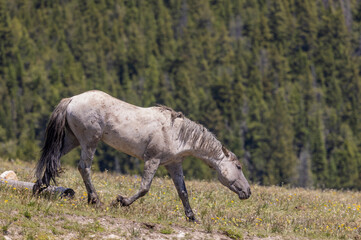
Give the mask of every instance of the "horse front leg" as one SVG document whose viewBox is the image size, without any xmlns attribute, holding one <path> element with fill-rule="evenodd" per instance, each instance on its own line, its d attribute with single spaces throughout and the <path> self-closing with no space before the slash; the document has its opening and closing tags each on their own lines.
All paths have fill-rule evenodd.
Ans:
<svg viewBox="0 0 361 240">
<path fill-rule="evenodd" d="M 177 190 L 179 196 L 182 202 L 184 207 L 185 213 L 189 221 L 195 222 L 199 222 L 196 219 L 194 214 L 190 206 L 187 192 L 184 180 L 184 176 L 181 162 L 176 162 L 178 163 L 172 163 L 165 166 L 171 177 Z"/>
<path fill-rule="evenodd" d="M 112 205 L 115 206 L 119 204 L 122 206 L 128 206 L 130 205 L 139 198 L 143 196 L 149 191 L 151 184 L 152 181 L 157 169 L 158 169 L 160 163 L 160 159 L 150 159 L 145 161 L 144 171 L 142 179 L 140 188 L 136 194 L 128 198 L 126 198 L 120 195 L 117 196 L 116 200 L 112 202 Z"/>
</svg>

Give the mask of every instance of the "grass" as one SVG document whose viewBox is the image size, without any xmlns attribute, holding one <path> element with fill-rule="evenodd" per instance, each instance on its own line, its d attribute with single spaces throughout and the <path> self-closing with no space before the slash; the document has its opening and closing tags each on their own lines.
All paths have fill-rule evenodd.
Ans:
<svg viewBox="0 0 361 240">
<path fill-rule="evenodd" d="M 235 239 L 269 238 L 276 237 L 283 239 L 361 239 L 361 193 L 353 191 L 317 190 L 310 190 L 298 188 L 289 189 L 285 187 L 264 187 L 252 184 L 252 195 L 250 199 L 241 202 L 237 196 L 218 182 L 194 181 L 186 181 L 191 205 L 200 223 L 191 223 L 186 221 L 182 204 L 178 197 L 172 182 L 170 178 L 155 178 L 149 193 L 129 207 L 117 208 L 106 207 L 120 193 L 126 196 L 130 196 L 136 192 L 140 183 L 140 177 L 97 172 L 93 174 L 93 182 L 102 200 L 105 204 L 104 208 L 98 209 L 88 205 L 86 192 L 80 174 L 74 169 L 68 167 L 59 179 L 58 185 L 73 188 L 76 193 L 75 199 L 39 198 L 34 198 L 29 190 L 17 189 L 0 185 L 0 239 L 6 235 L 12 238 L 29 239 L 85 239 L 96 238 L 113 234 L 122 238 L 147 238 L 147 234 L 159 234 L 164 238 L 177 233 L 177 228 L 189 233 L 185 234 L 192 240 L 193 234 L 200 233 L 220 234 Z M 13 163 L 0 159 L 0 173 L 6 170 L 14 170 L 22 181 L 33 181 L 32 174 L 33 164 L 17 161 Z M 148 230 L 142 223 L 158 226 Z"/>
<path fill-rule="evenodd" d="M 173 233 L 173 229 L 172 228 L 168 226 L 169 227 L 165 227 L 160 229 L 160 233 L 165 234 L 169 234 Z"/>
</svg>

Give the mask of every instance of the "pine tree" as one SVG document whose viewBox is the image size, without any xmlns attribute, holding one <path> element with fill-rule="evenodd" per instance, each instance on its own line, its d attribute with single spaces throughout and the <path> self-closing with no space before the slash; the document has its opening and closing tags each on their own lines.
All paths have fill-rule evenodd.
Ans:
<svg viewBox="0 0 361 240">
<path fill-rule="evenodd" d="M 293 151 L 293 147 L 289 143 L 293 142 L 293 134 L 291 126 L 291 122 L 287 111 L 287 107 L 284 98 L 283 88 L 281 88 L 274 94 L 274 100 L 272 103 L 271 115 L 268 121 L 268 131 L 270 148 L 269 157 L 267 165 L 268 176 L 270 184 L 289 183 L 295 184 L 297 180 L 297 165 L 296 156 Z"/>
<path fill-rule="evenodd" d="M 326 155 L 326 151 L 324 133 L 324 126 L 319 112 L 317 112 L 315 116 L 311 118 L 309 123 L 310 131 L 310 148 L 312 160 L 312 167 L 313 181 L 315 185 L 319 187 L 323 187 L 327 186 L 328 174 L 328 167 Z"/>
<path fill-rule="evenodd" d="M 349 126 L 344 123 L 341 127 L 341 136 L 343 140 L 340 146 L 336 147 L 331 154 L 330 160 L 331 158 L 332 163 L 335 167 L 332 173 L 336 175 L 331 177 L 337 180 L 330 182 L 330 187 L 337 188 L 352 188 L 360 185 L 359 173 L 358 163 L 359 165 L 359 155 L 357 147 L 351 130 Z"/>
</svg>

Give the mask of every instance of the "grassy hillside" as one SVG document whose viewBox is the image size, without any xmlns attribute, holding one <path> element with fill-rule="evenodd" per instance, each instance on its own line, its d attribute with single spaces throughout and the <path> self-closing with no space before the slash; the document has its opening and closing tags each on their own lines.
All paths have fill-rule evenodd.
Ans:
<svg viewBox="0 0 361 240">
<path fill-rule="evenodd" d="M 252 186 L 253 196 L 248 200 L 240 201 L 237 196 L 217 182 L 193 181 L 186 182 L 189 191 L 190 201 L 200 224 L 186 222 L 183 209 L 170 178 L 155 178 L 150 193 L 129 207 L 119 208 L 111 208 L 107 207 L 117 194 L 129 195 L 135 193 L 140 181 L 140 176 L 130 176 L 96 172 L 92 177 L 102 199 L 106 206 L 100 210 L 86 204 L 86 193 L 79 174 L 74 168 L 68 168 L 59 180 L 59 185 L 73 188 L 76 192 L 76 197 L 72 199 L 40 198 L 33 198 L 29 191 L 0 186 L 0 238 L 7 236 L 13 239 L 65 239 L 133 238 L 156 239 L 160 238 L 169 239 L 176 237 L 183 237 L 187 239 L 213 239 L 217 238 L 256 239 L 270 237 L 269 239 L 360 239 L 361 229 L 360 192 L 328 191 L 297 189 L 288 189 L 284 187 L 270 187 Z M 32 181 L 32 165 L 28 163 L 17 161 L 13 163 L 1 160 L 0 172 L 11 169 L 17 172 L 20 180 L 27 181 Z"/>
</svg>

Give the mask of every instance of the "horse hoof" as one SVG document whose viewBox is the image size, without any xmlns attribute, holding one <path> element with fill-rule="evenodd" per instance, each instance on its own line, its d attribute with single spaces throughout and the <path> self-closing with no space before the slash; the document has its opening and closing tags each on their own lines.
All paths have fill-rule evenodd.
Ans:
<svg viewBox="0 0 361 240">
<path fill-rule="evenodd" d="M 193 216 L 193 217 L 188 218 L 188 221 L 191 222 L 198 224 L 202 223 L 201 222 Z"/>
<path fill-rule="evenodd" d="M 88 195 L 88 204 L 89 204 L 93 205 L 97 207 L 100 206 L 101 202 L 97 196 L 95 195 Z"/>
<path fill-rule="evenodd" d="M 127 206 L 125 202 L 125 198 L 120 195 L 118 195 L 116 199 L 117 200 L 112 201 L 111 206 L 114 207 L 123 206 Z"/>
</svg>

